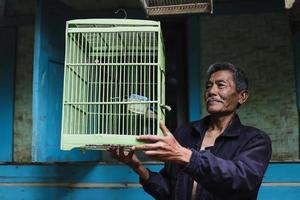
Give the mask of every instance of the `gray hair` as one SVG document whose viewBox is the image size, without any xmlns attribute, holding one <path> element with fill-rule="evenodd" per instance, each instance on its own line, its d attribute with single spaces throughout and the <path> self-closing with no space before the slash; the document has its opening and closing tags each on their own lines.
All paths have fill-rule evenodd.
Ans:
<svg viewBox="0 0 300 200">
<path fill-rule="evenodd" d="M 227 70 L 231 72 L 232 72 L 236 87 L 236 91 L 239 92 L 244 91 L 248 91 L 248 79 L 245 74 L 242 70 L 236 67 L 233 64 L 226 62 L 222 63 L 215 63 L 209 66 L 209 67 L 207 71 L 208 77 L 209 77 L 214 73 L 221 70 Z"/>
</svg>

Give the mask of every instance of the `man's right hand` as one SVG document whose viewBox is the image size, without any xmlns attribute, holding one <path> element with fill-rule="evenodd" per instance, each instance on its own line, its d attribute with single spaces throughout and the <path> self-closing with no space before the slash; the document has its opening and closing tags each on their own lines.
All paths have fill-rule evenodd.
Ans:
<svg viewBox="0 0 300 200">
<path fill-rule="evenodd" d="M 124 150 L 124 148 L 120 147 L 119 148 L 115 147 L 111 148 L 110 147 L 109 152 L 110 152 L 112 157 L 123 163 L 128 165 L 129 166 L 133 169 L 137 168 L 138 167 L 142 164 L 135 154 L 132 150 L 127 153 L 127 155 L 124 154 L 126 154 Z"/>
<path fill-rule="evenodd" d="M 132 168 L 143 180 L 147 180 L 149 177 L 149 173 L 147 169 L 143 166 L 141 162 L 136 155 L 133 150 L 129 151 L 127 155 L 125 155 L 124 148 L 120 147 L 121 148 L 110 148 L 109 151 L 111 153 L 112 157 L 125 164 Z"/>
</svg>

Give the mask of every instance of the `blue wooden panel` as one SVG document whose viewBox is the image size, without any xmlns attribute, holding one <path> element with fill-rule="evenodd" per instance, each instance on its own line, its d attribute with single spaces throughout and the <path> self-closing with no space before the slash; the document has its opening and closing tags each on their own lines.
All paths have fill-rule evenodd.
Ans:
<svg viewBox="0 0 300 200">
<path fill-rule="evenodd" d="M 188 49 L 187 53 L 188 59 L 188 87 L 189 85 L 188 92 L 188 106 L 189 104 L 188 113 L 189 121 L 192 121 L 199 120 L 201 116 L 200 117 L 201 109 L 201 103 L 200 82 L 200 28 L 199 17 L 197 16 L 190 16 L 188 17 L 187 28 L 187 43 Z"/>
<path fill-rule="evenodd" d="M 260 189 L 258 197 L 259 200 L 299 200 L 300 198 L 300 186 L 262 186 Z"/>
<path fill-rule="evenodd" d="M 98 160 L 102 157 L 100 152 L 92 151 L 83 153 L 78 150 L 69 151 L 64 152 L 60 150 L 61 111 L 62 103 L 63 72 L 65 37 L 65 23 L 70 17 L 74 15 L 72 11 L 57 1 L 43 0 L 39 0 L 36 17 L 35 34 L 35 39 L 33 83 L 33 122 L 32 155 L 33 161 L 38 162 L 54 162 L 77 161 L 83 161 Z"/>
<path fill-rule="evenodd" d="M 0 28 L 0 80 L 0 125 L 1 134 L 0 145 L 0 161 L 5 162 L 12 161 L 13 149 L 13 110 L 14 88 L 15 59 L 16 36 L 16 32 L 15 28 L 4 28 Z"/>
<path fill-rule="evenodd" d="M 264 182 L 300 182 L 300 163 L 273 163 L 275 164 L 270 164 L 268 168 L 264 177 Z"/>
<path fill-rule="evenodd" d="M 82 163 L 78 164 L 63 164 L 43 165 L 39 164 L 33 165 L 0 165 L 0 182 L 52 182 L 50 183 L 59 182 L 59 183 L 66 182 L 96 183 L 102 182 L 103 183 L 123 183 L 130 182 L 132 183 L 137 181 L 137 176 L 130 168 L 122 164 L 108 164 L 86 163 Z M 263 182 L 266 183 L 300 183 L 300 163 L 276 163 L 274 164 L 270 164 L 266 172 Z M 162 167 L 162 165 L 154 164 L 148 164 L 145 166 L 153 171 L 159 171 Z"/>
<path fill-rule="evenodd" d="M 80 200 L 85 199 L 94 200 L 130 200 L 135 199 L 152 200 L 153 198 L 144 192 L 142 188 L 113 189 L 86 188 L 84 189 L 76 188 L 78 189 L 62 188 L 44 187 L 12 186 L 0 186 L 0 199 L 7 200 L 17 199 L 30 200 L 41 200 L 39 199 L 48 200 L 58 199 L 63 200 Z M 262 187 L 259 193 L 258 200 L 296 200 L 300 199 L 300 187 Z"/>
<path fill-rule="evenodd" d="M 138 181 L 137 175 L 128 167 L 124 165 L 120 164 L 107 165 L 89 164 L 64 164 L 62 165 L 0 165 L 0 183 L 15 182 L 13 183 L 30 182 L 36 182 L 59 183 L 74 183 L 78 182 L 83 183 L 133 183 Z M 147 167 L 154 171 L 159 171 L 162 167 L 162 165 L 147 165 Z"/>
<path fill-rule="evenodd" d="M 65 200 L 72 199 L 121 199 L 125 200 L 134 199 L 153 199 L 144 192 L 139 184 L 137 175 L 125 165 L 117 164 L 73 164 L 37 165 L 0 165 L 0 199 L 54 199 L 56 198 Z M 276 163 L 269 166 L 262 186 L 259 192 L 258 200 L 300 199 L 300 177 L 298 171 L 300 171 L 300 163 Z M 153 171 L 157 171 L 161 169 L 162 165 L 152 165 L 145 165 Z"/>
<path fill-rule="evenodd" d="M 66 200 L 81 200 L 85 199 L 90 200 L 136 200 L 140 199 L 145 200 L 152 200 L 153 198 L 149 195 L 144 192 L 142 188 L 117 189 L 100 189 L 96 188 L 96 189 L 91 188 L 83 189 L 58 188 L 48 187 L 32 187 L 24 186 L 26 187 L 19 186 L 11 187 L 13 186 L 7 187 L 0 187 L 0 200 L 15 200 L 19 199 L 26 200 L 51 200 L 55 199 Z"/>
<path fill-rule="evenodd" d="M 63 69 L 65 42 L 65 23 L 67 19 L 91 17 L 91 13 L 77 13 L 64 5 L 58 1 L 48 0 L 39 0 L 36 13 L 35 38 L 33 84 L 33 122 L 32 157 L 34 162 L 56 162 L 79 161 L 93 161 L 102 159 L 101 151 L 87 151 L 83 153 L 78 150 L 64 151 L 60 151 L 60 141 L 61 119 Z M 139 16 L 142 14 L 133 10 L 129 14 L 133 19 L 135 15 Z M 111 16 L 114 12 L 101 12 L 99 15 Z M 112 17 L 119 17 L 119 15 L 115 15 Z M 94 14 L 93 18 L 97 15 Z"/>
<path fill-rule="evenodd" d="M 136 174 L 126 166 L 117 164 L 112 165 L 80 164 L 63 164 L 59 165 L 0 165 L 0 199 L 20 199 L 20 197 L 25 200 L 43 199 L 43 200 L 59 198 L 64 200 L 95 199 L 104 199 L 113 200 L 122 199 L 126 200 L 137 199 L 142 199 L 149 200 L 153 198 L 144 192 L 141 185 L 137 184 L 138 178 Z M 146 165 L 153 170 L 159 170 L 162 165 Z"/>
</svg>

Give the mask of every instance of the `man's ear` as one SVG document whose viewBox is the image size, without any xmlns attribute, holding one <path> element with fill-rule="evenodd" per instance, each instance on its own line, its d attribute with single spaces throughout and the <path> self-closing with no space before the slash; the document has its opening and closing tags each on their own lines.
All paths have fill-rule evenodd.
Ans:
<svg viewBox="0 0 300 200">
<path fill-rule="evenodd" d="M 245 90 L 241 91 L 239 94 L 239 98 L 238 103 L 241 105 L 245 103 L 249 96 L 249 92 Z"/>
</svg>

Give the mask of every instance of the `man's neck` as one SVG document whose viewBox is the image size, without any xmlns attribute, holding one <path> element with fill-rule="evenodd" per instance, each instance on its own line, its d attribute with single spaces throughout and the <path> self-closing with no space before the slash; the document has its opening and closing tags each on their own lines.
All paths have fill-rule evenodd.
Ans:
<svg viewBox="0 0 300 200">
<path fill-rule="evenodd" d="M 209 131 L 216 133 L 220 133 L 219 134 L 223 133 L 226 128 L 230 125 L 234 118 L 236 113 L 235 112 L 225 115 L 216 115 L 212 114 L 211 116 L 211 120 L 209 126 Z"/>
</svg>

